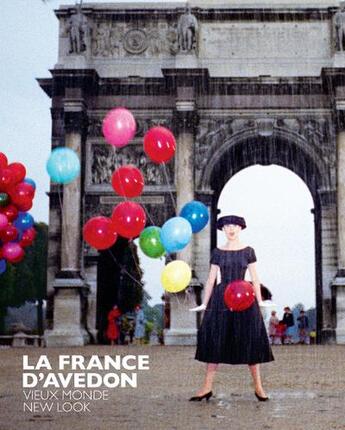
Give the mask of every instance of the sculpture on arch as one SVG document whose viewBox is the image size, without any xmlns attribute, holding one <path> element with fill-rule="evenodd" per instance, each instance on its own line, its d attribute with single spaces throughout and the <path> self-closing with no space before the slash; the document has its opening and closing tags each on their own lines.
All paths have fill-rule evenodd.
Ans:
<svg viewBox="0 0 345 430">
<path fill-rule="evenodd" d="M 69 37 L 69 54 L 79 54 L 84 52 L 88 50 L 89 44 L 90 29 L 88 24 L 87 19 L 83 14 L 81 9 L 82 3 L 77 4 L 77 9 L 76 13 L 72 14 L 67 25 L 67 30 Z"/>
<path fill-rule="evenodd" d="M 178 46 L 180 51 L 185 52 L 189 52 L 195 50 L 196 46 L 198 27 L 198 23 L 196 17 L 191 13 L 191 9 L 188 5 L 184 14 L 180 16 L 177 26 L 178 40 Z"/>
<path fill-rule="evenodd" d="M 342 53 L 345 49 L 345 5 L 343 1 L 340 8 L 336 13 L 334 17 L 335 36 L 336 48 L 337 51 L 342 51 Z"/>
</svg>

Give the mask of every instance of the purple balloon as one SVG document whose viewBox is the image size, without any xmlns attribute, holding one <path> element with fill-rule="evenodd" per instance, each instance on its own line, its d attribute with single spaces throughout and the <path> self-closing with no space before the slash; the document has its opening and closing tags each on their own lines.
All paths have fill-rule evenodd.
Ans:
<svg viewBox="0 0 345 430">
<path fill-rule="evenodd" d="M 17 218 L 13 223 L 16 228 L 20 231 L 22 231 L 26 230 L 34 225 L 34 220 L 32 216 L 27 212 L 19 212 Z"/>
</svg>

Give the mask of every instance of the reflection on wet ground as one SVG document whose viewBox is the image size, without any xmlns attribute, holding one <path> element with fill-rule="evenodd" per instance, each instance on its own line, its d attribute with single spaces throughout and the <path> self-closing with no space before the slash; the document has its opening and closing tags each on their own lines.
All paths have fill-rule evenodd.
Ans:
<svg viewBox="0 0 345 430">
<path fill-rule="evenodd" d="M 55 430 L 65 429 L 82 430 L 106 429 L 119 430 L 133 429 L 148 430 L 223 430 L 345 430 L 345 346 L 281 346 L 273 348 L 275 361 L 261 366 L 265 389 L 270 398 L 269 402 L 258 402 L 255 396 L 247 366 L 237 366 L 221 365 L 215 379 L 214 396 L 207 402 L 188 402 L 189 397 L 195 393 L 202 383 L 206 364 L 194 360 L 195 347 L 152 347 L 148 346 L 110 347 L 96 345 L 82 348 L 44 349 L 10 349 L 1 351 L 0 371 L 0 399 L 1 405 L 0 430 L 26 429 Z M 45 353 L 52 362 L 57 362 L 59 354 L 80 354 L 89 357 L 93 354 L 104 355 L 148 354 L 150 358 L 150 370 L 138 372 L 138 388 L 109 389 L 109 400 L 91 403 L 91 412 L 66 414 L 56 412 L 31 414 L 22 412 L 23 396 L 21 386 L 22 354 L 28 354 L 31 361 Z"/>
</svg>

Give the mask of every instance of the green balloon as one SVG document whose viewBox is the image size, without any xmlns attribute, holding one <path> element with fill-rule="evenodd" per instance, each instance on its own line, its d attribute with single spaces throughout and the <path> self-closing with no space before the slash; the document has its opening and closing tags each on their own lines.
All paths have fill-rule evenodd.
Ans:
<svg viewBox="0 0 345 430">
<path fill-rule="evenodd" d="M 10 200 L 8 194 L 6 193 L 0 193 L 0 207 L 4 207 L 8 205 Z"/>
<path fill-rule="evenodd" d="M 151 226 L 144 229 L 141 233 L 139 239 L 139 245 L 144 254 L 152 258 L 158 258 L 165 254 L 165 250 L 161 242 L 160 238 L 160 234 L 161 228 L 155 226 Z"/>
</svg>

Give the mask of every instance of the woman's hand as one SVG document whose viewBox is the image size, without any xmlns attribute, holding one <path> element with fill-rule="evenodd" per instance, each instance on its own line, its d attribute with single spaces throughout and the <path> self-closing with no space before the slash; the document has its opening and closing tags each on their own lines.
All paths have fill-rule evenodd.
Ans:
<svg viewBox="0 0 345 430">
<path fill-rule="evenodd" d="M 189 311 L 193 312 L 197 312 L 204 311 L 206 309 L 206 305 L 205 304 L 201 304 L 201 305 L 194 308 L 189 309 Z"/>
</svg>

